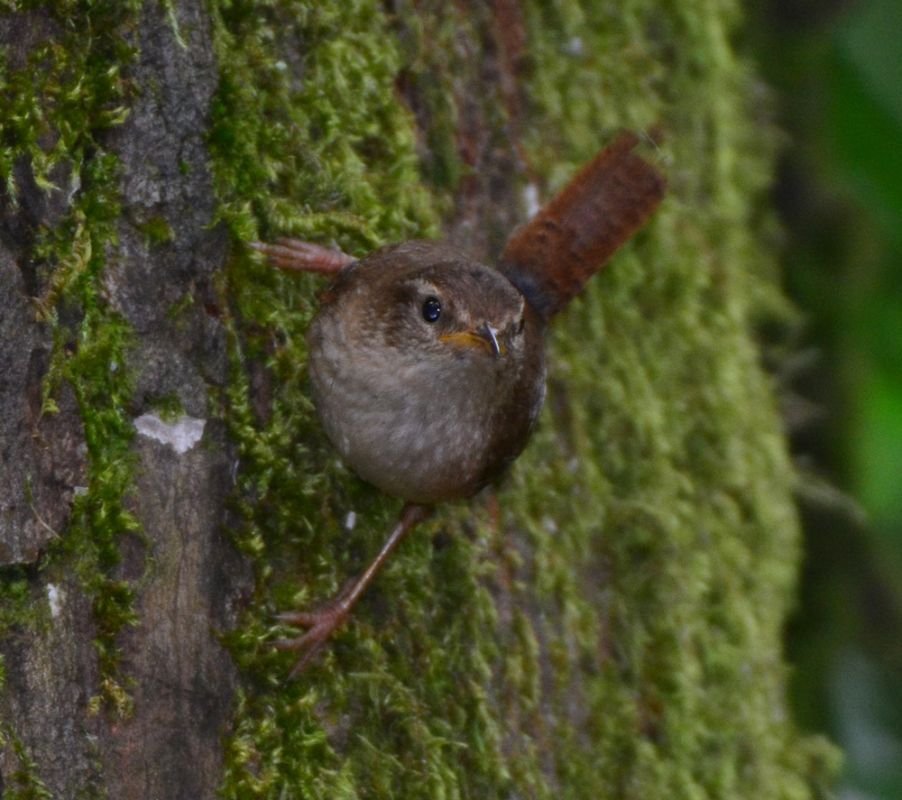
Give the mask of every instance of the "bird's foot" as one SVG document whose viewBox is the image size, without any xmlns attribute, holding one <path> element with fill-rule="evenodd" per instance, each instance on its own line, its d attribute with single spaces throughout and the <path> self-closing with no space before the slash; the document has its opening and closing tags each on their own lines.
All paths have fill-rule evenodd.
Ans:
<svg viewBox="0 0 902 800">
<path fill-rule="evenodd" d="M 289 238 L 280 238 L 273 244 L 258 242 L 249 242 L 249 247 L 265 255 L 272 265 L 287 271 L 310 272 L 325 274 L 333 274 L 356 259 L 339 250 L 331 249 L 311 243 Z"/>
<path fill-rule="evenodd" d="M 432 507 L 408 503 L 402 508 L 399 518 L 387 540 L 377 555 L 360 576 L 349 581 L 329 603 L 317 610 L 288 612 L 276 616 L 279 621 L 289 625 L 307 628 L 306 632 L 297 637 L 279 640 L 273 643 L 277 649 L 299 652 L 299 659 L 289 677 L 295 678 L 305 668 L 338 628 L 344 623 L 354 606 L 396 546 L 410 530 L 433 513 Z"/>
<path fill-rule="evenodd" d="M 296 611 L 277 614 L 275 619 L 285 624 L 307 629 L 304 633 L 296 637 L 276 640 L 273 645 L 276 649 L 284 651 L 294 651 L 299 653 L 299 658 L 288 678 L 295 678 L 303 671 L 341 625 L 347 620 L 353 604 L 346 598 L 353 587 L 352 582 L 337 594 L 338 595 L 321 608 L 309 611 Z"/>
</svg>

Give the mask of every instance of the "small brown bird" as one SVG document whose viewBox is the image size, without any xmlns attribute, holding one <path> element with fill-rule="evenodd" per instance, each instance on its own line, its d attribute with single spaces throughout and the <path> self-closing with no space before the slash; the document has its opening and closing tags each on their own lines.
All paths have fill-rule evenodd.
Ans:
<svg viewBox="0 0 902 800">
<path fill-rule="evenodd" d="M 540 412 L 545 392 L 543 332 L 551 318 L 564 308 L 608 258 L 644 224 L 663 198 L 666 183 L 657 170 L 633 152 L 638 138 L 625 133 L 584 168 L 534 218 L 511 234 L 495 270 L 444 243 L 417 240 L 381 249 L 360 260 L 311 244 L 284 238 L 274 245 L 253 243 L 278 268 L 336 275 L 308 332 L 310 369 L 316 409 L 328 436 L 347 464 L 363 479 L 406 502 L 387 542 L 366 571 L 321 609 L 279 615 L 282 621 L 308 629 L 303 635 L 276 644 L 301 653 L 293 674 L 301 671 L 345 618 L 400 540 L 440 502 L 470 497 L 505 471 L 526 445 Z"/>
</svg>

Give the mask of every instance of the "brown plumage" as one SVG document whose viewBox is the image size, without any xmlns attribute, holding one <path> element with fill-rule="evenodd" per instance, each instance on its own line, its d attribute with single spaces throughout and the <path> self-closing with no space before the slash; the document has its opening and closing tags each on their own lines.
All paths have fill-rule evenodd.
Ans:
<svg viewBox="0 0 902 800">
<path fill-rule="evenodd" d="M 515 230 L 508 240 L 499 260 L 499 270 L 517 286 L 539 314 L 547 319 L 560 312 L 582 289 L 588 279 L 602 268 L 613 254 L 642 226 L 663 199 L 667 182 L 657 170 L 632 151 L 639 141 L 634 134 L 625 133 L 603 150 L 576 175 L 559 194 L 526 223 Z"/>
<path fill-rule="evenodd" d="M 377 557 L 356 581 L 321 610 L 283 614 L 281 620 L 308 628 L 306 634 L 276 644 L 301 653 L 295 672 L 302 669 L 344 619 L 396 545 L 438 502 L 469 497 L 501 474 L 522 451 L 534 427 L 544 396 L 543 330 L 611 256 L 644 223 L 662 200 L 666 184 L 658 171 L 634 153 L 637 137 L 625 133 L 587 165 L 538 215 L 512 234 L 495 270 L 440 242 L 412 241 L 382 249 L 358 261 L 340 252 L 284 238 L 275 245 L 251 244 L 282 269 L 335 274 L 308 333 L 311 378 L 316 409 L 329 438 L 352 469 L 379 488 L 406 501 L 398 523 Z"/>
</svg>

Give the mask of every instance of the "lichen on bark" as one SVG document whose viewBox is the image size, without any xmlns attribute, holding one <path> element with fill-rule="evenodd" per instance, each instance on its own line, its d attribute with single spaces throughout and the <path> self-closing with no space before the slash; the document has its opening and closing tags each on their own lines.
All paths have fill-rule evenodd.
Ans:
<svg viewBox="0 0 902 800">
<path fill-rule="evenodd" d="M 122 2 L 117 9 L 101 9 L 87 13 L 76 23 L 66 22 L 70 8 L 38 9 L 8 18 L 4 39 L 15 43 L 4 54 L 1 94 L 8 102 L 0 151 L 0 172 L 4 179 L 7 242 L 12 242 L 36 312 L 30 322 L 47 339 L 45 360 L 37 376 L 42 380 L 36 425 L 50 425 L 62 406 L 80 418 L 75 429 L 58 433 L 82 465 L 57 482 L 52 518 L 61 530 L 44 525 L 47 534 L 30 558 L 51 581 L 66 573 L 75 573 L 95 607 L 96 639 L 108 699 L 123 696 L 118 686 L 116 637 L 133 618 L 129 588 L 110 575 L 118 560 L 117 537 L 136 525 L 124 502 L 132 480 L 131 427 L 121 405 L 130 392 L 130 377 L 125 365 L 125 351 L 129 344 L 129 327 L 98 298 L 99 277 L 105 265 L 106 249 L 116 238 L 115 222 L 120 212 L 116 182 L 116 159 L 99 143 L 103 133 L 124 120 L 126 85 L 121 73 L 133 53 L 120 36 L 135 7 Z M 29 624 L 43 615 L 33 610 Z M 52 438 L 41 447 L 58 447 Z M 84 484 L 73 492 L 75 481 Z"/>
</svg>

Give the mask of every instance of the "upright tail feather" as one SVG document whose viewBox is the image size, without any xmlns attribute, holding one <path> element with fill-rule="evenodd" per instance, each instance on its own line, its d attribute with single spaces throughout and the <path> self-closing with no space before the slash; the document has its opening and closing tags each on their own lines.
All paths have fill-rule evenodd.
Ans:
<svg viewBox="0 0 902 800">
<path fill-rule="evenodd" d="M 587 165 L 531 220 L 514 231 L 500 257 L 499 268 L 520 290 L 535 309 L 547 320 L 560 311 L 582 288 L 591 276 L 602 268 L 615 251 L 643 225 L 661 202 L 666 190 L 666 181 L 657 169 L 632 152 L 639 140 L 633 133 L 623 133 Z"/>
</svg>

